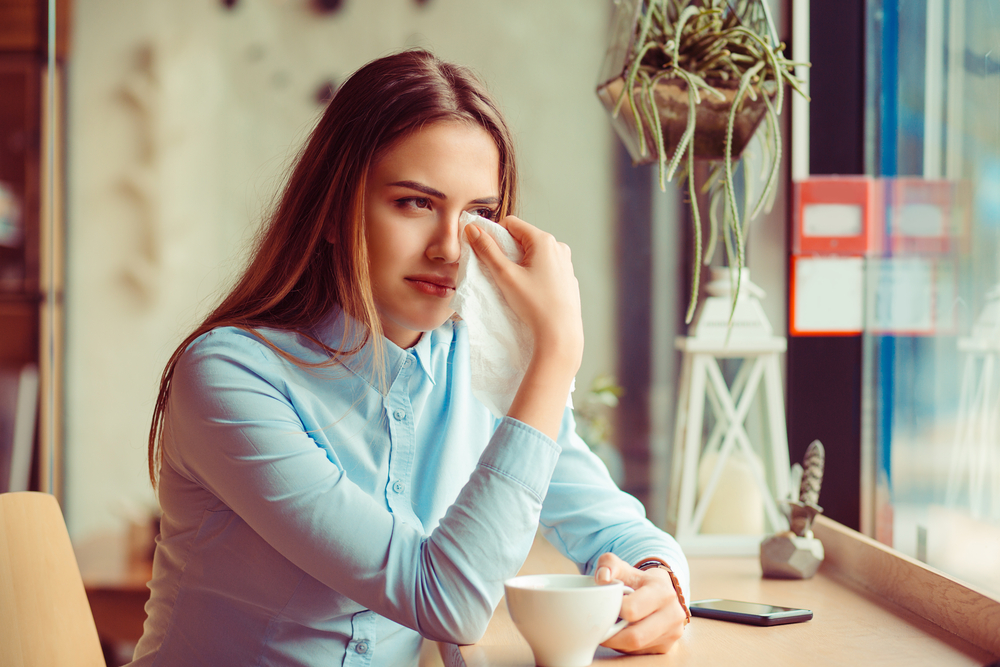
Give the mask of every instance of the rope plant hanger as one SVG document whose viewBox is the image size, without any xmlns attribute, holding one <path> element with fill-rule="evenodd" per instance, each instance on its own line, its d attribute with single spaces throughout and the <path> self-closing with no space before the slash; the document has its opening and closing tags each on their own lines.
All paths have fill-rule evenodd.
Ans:
<svg viewBox="0 0 1000 667">
<path fill-rule="evenodd" d="M 695 242 L 692 287 L 685 321 L 690 324 L 697 304 L 701 265 L 710 263 L 721 235 L 732 272 L 734 309 L 745 259 L 744 242 L 749 222 L 773 205 L 780 163 L 781 140 L 777 117 L 783 105 L 785 83 L 808 99 L 792 69 L 797 64 L 783 57 L 784 44 L 778 41 L 766 0 L 618 0 L 611 41 L 596 91 L 635 164 L 658 163 L 660 189 L 679 172 L 691 202 Z M 764 184 L 756 198 L 746 162 L 742 171 L 744 180 L 742 208 L 737 201 L 734 173 L 749 141 L 766 118 L 766 130 L 760 179 Z M 704 247 L 694 168 L 696 160 L 709 161 L 709 174 L 701 189 L 708 199 L 709 239 Z"/>
</svg>

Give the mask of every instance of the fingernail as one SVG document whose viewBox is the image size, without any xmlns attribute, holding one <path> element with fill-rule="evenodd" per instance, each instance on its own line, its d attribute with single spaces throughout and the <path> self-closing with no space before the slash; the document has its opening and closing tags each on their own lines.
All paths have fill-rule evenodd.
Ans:
<svg viewBox="0 0 1000 667">
<path fill-rule="evenodd" d="M 597 570 L 596 575 L 596 581 L 599 583 L 609 583 L 611 580 L 611 570 L 607 567 L 602 567 Z"/>
<path fill-rule="evenodd" d="M 468 230 L 467 232 L 471 238 L 475 239 L 479 237 L 482 233 L 478 226 L 474 224 L 468 224 L 466 228 Z"/>
</svg>

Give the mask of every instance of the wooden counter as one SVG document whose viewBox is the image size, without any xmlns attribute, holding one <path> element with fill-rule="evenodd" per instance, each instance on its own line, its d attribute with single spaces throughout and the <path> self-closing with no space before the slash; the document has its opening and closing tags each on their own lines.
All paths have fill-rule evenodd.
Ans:
<svg viewBox="0 0 1000 667">
<path fill-rule="evenodd" d="M 661 665 L 679 666 L 758 665 L 764 666 L 803 665 L 810 667 L 858 665 L 986 665 L 1000 657 L 1000 602 L 976 591 L 822 517 L 815 530 L 824 543 L 828 556 L 816 576 L 808 580 L 763 580 L 756 558 L 691 558 L 693 599 L 720 597 L 812 609 L 815 617 L 809 622 L 773 627 L 757 627 L 695 617 L 671 653 L 661 656 L 625 656 L 600 647 L 594 665 L 613 662 L 638 667 Z M 442 654 L 446 667 L 529 667 L 534 664 L 529 647 L 516 630 L 502 601 L 483 640 L 472 646 L 443 645 Z M 523 572 L 574 571 L 573 566 L 543 541 L 537 545 Z"/>
</svg>

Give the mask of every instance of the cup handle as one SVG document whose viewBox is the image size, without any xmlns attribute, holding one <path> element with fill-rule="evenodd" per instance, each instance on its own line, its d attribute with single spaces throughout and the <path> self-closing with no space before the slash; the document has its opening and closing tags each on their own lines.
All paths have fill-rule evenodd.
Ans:
<svg viewBox="0 0 1000 667">
<path fill-rule="evenodd" d="M 599 643 L 602 644 L 608 640 L 626 627 L 630 623 L 624 619 L 618 621 L 613 625 L 609 629 L 602 638 Z"/>
<path fill-rule="evenodd" d="M 599 643 L 602 644 L 629 625 L 629 622 L 623 619 L 620 619 L 613 625 L 609 629 L 602 638 Z M 626 595 L 633 593 L 634 589 L 624 584 L 623 594 Z"/>
</svg>

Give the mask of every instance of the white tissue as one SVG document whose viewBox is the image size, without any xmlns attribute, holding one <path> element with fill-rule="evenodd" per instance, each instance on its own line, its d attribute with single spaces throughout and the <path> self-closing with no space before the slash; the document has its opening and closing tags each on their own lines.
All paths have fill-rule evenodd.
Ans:
<svg viewBox="0 0 1000 667">
<path fill-rule="evenodd" d="M 463 232 L 466 224 L 474 224 L 491 236 L 509 259 L 519 263 L 523 257 L 523 251 L 507 230 L 491 220 L 463 212 L 459 220 L 461 245 L 456 291 L 450 305 L 466 323 L 469 332 L 472 393 L 498 418 L 505 417 L 525 373 L 533 352 L 533 338 L 530 331 L 514 313 L 504 298 L 488 270 L 479 260 Z M 570 394 L 566 405 L 573 407 Z"/>
</svg>

